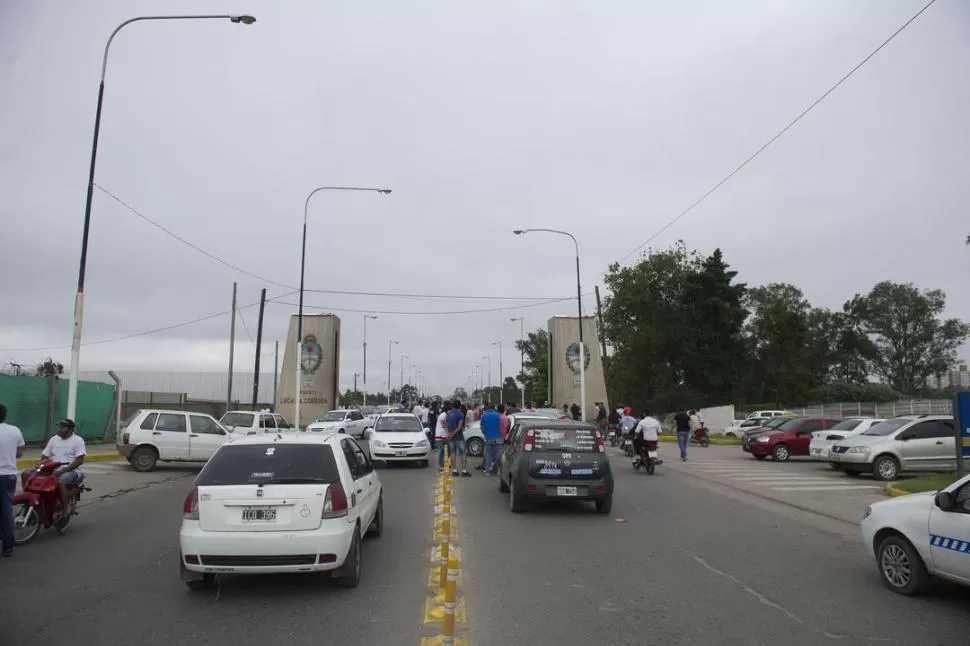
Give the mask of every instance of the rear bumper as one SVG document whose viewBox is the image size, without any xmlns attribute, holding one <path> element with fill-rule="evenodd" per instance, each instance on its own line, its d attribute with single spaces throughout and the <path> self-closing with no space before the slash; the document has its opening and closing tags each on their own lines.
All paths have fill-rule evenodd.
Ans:
<svg viewBox="0 0 970 646">
<path fill-rule="evenodd" d="M 528 499 L 565 500 L 569 499 L 598 501 L 610 498 L 613 492 L 613 478 L 587 479 L 566 479 L 536 478 L 530 476 L 522 480 L 522 485 L 519 489 L 522 495 Z M 563 487 L 576 489 L 576 495 L 561 495 L 559 490 Z"/>
<path fill-rule="evenodd" d="M 355 525 L 342 518 L 324 521 L 319 529 L 307 531 L 227 532 L 203 531 L 197 521 L 183 520 L 179 536 L 181 557 L 184 568 L 190 572 L 220 574 L 296 573 L 335 570 L 344 564 L 352 541 Z M 276 563 L 252 565 L 253 559 L 262 557 L 268 561 L 275 558 L 296 557 L 302 555 L 313 555 L 312 562 L 295 564 Z M 218 564 L 206 564 L 206 555 L 216 555 Z M 333 555 L 334 561 L 321 562 L 320 555 Z M 188 563 L 186 556 L 198 556 L 200 563 Z M 240 557 L 235 563 L 231 557 Z"/>
<path fill-rule="evenodd" d="M 129 444 L 125 444 L 123 445 L 117 445 L 117 452 L 122 456 L 127 459 L 132 455 L 135 449 L 135 445 Z"/>
<path fill-rule="evenodd" d="M 809 456 L 813 459 L 825 461 L 829 459 L 830 450 L 834 442 L 829 440 L 812 440 L 809 447 Z"/>
</svg>

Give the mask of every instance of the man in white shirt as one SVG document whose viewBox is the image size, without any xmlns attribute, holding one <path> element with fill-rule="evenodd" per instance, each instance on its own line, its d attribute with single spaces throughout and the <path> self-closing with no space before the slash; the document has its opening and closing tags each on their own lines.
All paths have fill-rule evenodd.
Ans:
<svg viewBox="0 0 970 646">
<path fill-rule="evenodd" d="M 659 421 L 645 413 L 643 418 L 637 424 L 634 431 L 634 448 L 637 453 L 641 453 L 646 450 L 655 450 L 661 430 L 661 425 Z"/>
<path fill-rule="evenodd" d="M 0 535 L 2 535 L 2 557 L 9 557 L 13 556 L 14 539 L 13 496 L 16 490 L 17 460 L 22 456 L 25 443 L 20 429 L 6 422 L 7 408 L 0 403 Z"/>
<path fill-rule="evenodd" d="M 451 402 L 445 402 L 443 408 L 436 421 L 435 436 L 435 441 L 438 452 L 438 465 L 439 471 L 444 470 L 444 461 L 445 447 L 448 443 L 449 437 L 447 422 L 447 414 L 451 407 Z"/>
<path fill-rule="evenodd" d="M 86 448 L 83 438 L 74 434 L 75 422 L 70 419 L 64 419 L 57 425 L 57 434 L 51 438 L 43 451 L 41 460 L 49 460 L 63 464 L 53 472 L 58 478 L 58 493 L 60 498 L 62 510 L 67 510 L 69 501 L 67 487 L 78 484 L 83 476 L 83 472 L 79 468 L 84 461 L 86 453 Z M 26 478 L 26 472 L 21 477 Z"/>
</svg>

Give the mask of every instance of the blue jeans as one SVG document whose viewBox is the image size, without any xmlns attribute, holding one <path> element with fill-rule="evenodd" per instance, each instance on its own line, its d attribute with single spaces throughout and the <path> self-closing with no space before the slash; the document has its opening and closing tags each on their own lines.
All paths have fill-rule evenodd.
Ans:
<svg viewBox="0 0 970 646">
<path fill-rule="evenodd" d="M 17 479 L 16 475 L 2 475 L 0 478 L 0 534 L 2 534 L 2 551 L 5 552 L 11 551 L 14 547 L 14 532 L 13 503 L 12 499 L 16 489 Z"/>
<path fill-rule="evenodd" d="M 445 453 L 445 447 L 449 445 L 447 438 L 436 438 L 436 446 L 438 454 L 438 465 L 439 469 L 443 469 L 444 465 Z"/>
<path fill-rule="evenodd" d="M 497 472 L 498 464 L 500 457 L 503 444 L 502 439 L 488 439 L 486 442 L 483 470 L 487 473 Z"/>
<path fill-rule="evenodd" d="M 689 431 L 677 431 L 677 438 L 678 444 L 680 449 L 681 457 L 686 457 L 687 453 L 687 449 L 689 441 L 690 433 Z"/>
</svg>

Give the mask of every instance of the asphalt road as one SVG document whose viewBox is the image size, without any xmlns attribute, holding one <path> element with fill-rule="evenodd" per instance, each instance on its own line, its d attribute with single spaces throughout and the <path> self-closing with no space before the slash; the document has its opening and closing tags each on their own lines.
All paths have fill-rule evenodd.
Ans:
<svg viewBox="0 0 970 646">
<path fill-rule="evenodd" d="M 910 600 L 885 591 L 860 545 L 856 525 L 798 510 L 661 466 L 654 477 L 632 471 L 625 459 L 614 458 L 618 481 L 613 513 L 603 517 L 582 503 L 545 507 L 523 514 L 511 514 L 495 480 L 480 475 L 455 481 L 463 573 L 462 590 L 469 621 L 463 630 L 473 645 L 618 644 L 774 645 L 859 644 L 966 645 L 970 634 L 970 591 L 942 584 L 931 596 Z M 433 469 L 399 467 L 379 470 L 385 487 L 385 536 L 365 541 L 363 582 L 356 590 L 339 589 L 324 577 L 301 575 L 227 578 L 218 591 L 191 592 L 178 580 L 177 539 L 182 503 L 194 470 L 87 505 L 66 537 L 47 532 L 0 565 L 0 646 L 55 642 L 104 646 L 206 644 L 335 644 L 376 646 L 417 644 L 434 629 L 421 623 L 431 545 Z"/>
</svg>

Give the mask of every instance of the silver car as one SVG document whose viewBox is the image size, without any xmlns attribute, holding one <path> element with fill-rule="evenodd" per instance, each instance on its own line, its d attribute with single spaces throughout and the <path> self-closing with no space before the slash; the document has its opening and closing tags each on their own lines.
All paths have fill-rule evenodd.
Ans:
<svg viewBox="0 0 970 646">
<path fill-rule="evenodd" d="M 940 472 L 956 470 L 956 432 L 953 417 L 945 415 L 909 415 L 888 419 L 873 426 L 863 433 L 835 442 L 829 454 L 829 460 L 833 467 L 842 469 L 847 475 L 856 476 L 863 472 L 871 472 L 875 478 L 885 481 L 895 480 L 901 472 Z"/>
</svg>

